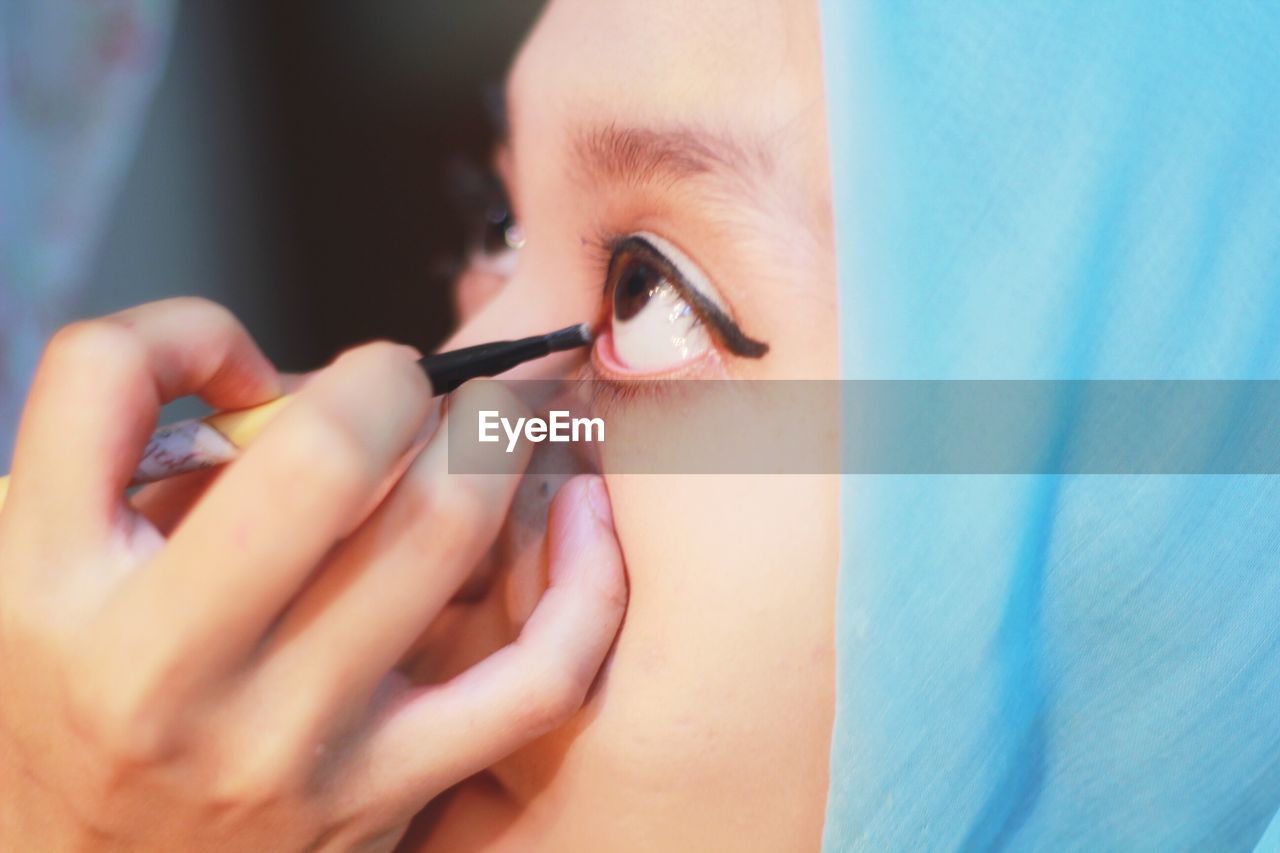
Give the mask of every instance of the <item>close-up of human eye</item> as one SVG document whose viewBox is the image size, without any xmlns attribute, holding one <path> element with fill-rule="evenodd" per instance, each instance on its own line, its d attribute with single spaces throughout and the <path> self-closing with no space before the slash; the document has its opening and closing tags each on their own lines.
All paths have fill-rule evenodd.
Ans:
<svg viewBox="0 0 1280 853">
<path fill-rule="evenodd" d="M 598 357 L 610 370 L 641 375 L 670 372 L 709 354 L 718 343 L 734 354 L 758 359 L 768 351 L 768 345 L 745 335 L 729 314 L 724 301 L 705 274 L 691 259 L 667 240 L 650 232 L 637 232 L 614 242 L 608 264 L 604 289 L 608 320 L 597 346 Z"/>
</svg>

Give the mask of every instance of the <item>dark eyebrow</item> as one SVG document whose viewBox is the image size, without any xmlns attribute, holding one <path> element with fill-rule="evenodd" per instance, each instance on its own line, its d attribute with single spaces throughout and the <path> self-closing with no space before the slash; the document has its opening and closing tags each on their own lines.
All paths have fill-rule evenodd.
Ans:
<svg viewBox="0 0 1280 853">
<path fill-rule="evenodd" d="M 614 123 L 581 129 L 573 138 L 573 168 L 578 177 L 593 183 L 603 179 L 628 183 L 674 183 L 685 179 L 708 175 L 742 178 L 768 173 L 771 160 L 763 147 L 745 145 L 731 138 L 701 129 L 682 127 L 663 129 L 619 126 Z"/>
</svg>

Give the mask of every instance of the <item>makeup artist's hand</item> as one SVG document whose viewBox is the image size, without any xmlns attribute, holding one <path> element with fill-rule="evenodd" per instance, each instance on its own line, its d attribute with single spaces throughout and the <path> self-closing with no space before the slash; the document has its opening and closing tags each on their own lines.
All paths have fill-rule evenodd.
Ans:
<svg viewBox="0 0 1280 853">
<path fill-rule="evenodd" d="M 312 377 L 246 453 L 226 470 L 150 487 L 130 502 L 123 492 L 164 400 L 195 393 L 221 409 L 254 405 L 279 394 L 279 378 L 239 324 L 224 310 L 198 300 L 174 300 L 71 326 L 55 337 L 43 359 L 21 428 L 8 499 L 0 516 L 0 849 L 132 848 L 269 850 L 390 848 L 411 816 L 434 795 L 568 718 L 580 704 L 613 638 L 626 602 L 623 571 L 602 480 L 580 476 L 562 489 L 552 509 L 548 551 L 551 585 L 518 641 L 446 683 L 415 689 L 394 673 L 397 661 L 461 583 L 500 525 L 525 459 L 514 453 L 508 475 L 449 475 L 443 424 L 424 442 L 435 412 L 427 383 L 408 349 L 380 343 L 355 349 Z M 491 383 L 462 389 L 456 406 L 477 395 L 506 394 Z"/>
</svg>

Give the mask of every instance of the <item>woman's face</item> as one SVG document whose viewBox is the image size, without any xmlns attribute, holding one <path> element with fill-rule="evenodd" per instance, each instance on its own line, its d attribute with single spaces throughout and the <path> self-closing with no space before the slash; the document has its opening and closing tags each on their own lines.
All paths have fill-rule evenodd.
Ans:
<svg viewBox="0 0 1280 853">
<path fill-rule="evenodd" d="M 525 377 L 578 375 L 601 379 L 631 376 L 737 379 L 836 378 L 837 370 L 836 292 L 816 2 L 727 0 L 617 2 L 553 0 L 524 46 L 506 87 L 508 139 L 495 160 L 524 239 L 521 248 L 482 261 L 460 282 L 464 324 L 450 346 L 520 336 L 588 320 L 601 323 L 594 353 L 547 359 L 520 372 Z M 574 720 L 463 785 L 421 817 L 414 836 L 443 851 L 485 846 L 519 850 L 812 849 L 820 842 L 833 700 L 833 608 L 838 536 L 835 477 L 612 474 L 607 443 L 601 459 L 629 576 L 630 600 L 624 625 L 592 697 Z M 532 475 L 514 507 L 486 588 L 456 605 L 423 643 L 424 672 L 438 678 L 512 639 L 544 586 L 529 520 L 545 515 L 546 491 Z M 700 315 L 677 287 L 629 299 L 617 294 L 622 270 L 652 276 L 665 262 L 721 307 L 730 324 Z M 660 393 L 617 404 L 610 422 L 679 415 Z"/>
</svg>

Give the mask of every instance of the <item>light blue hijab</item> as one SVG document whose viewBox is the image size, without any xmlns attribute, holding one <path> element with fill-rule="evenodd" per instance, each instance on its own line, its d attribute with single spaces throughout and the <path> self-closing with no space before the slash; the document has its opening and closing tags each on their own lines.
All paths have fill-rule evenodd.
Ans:
<svg viewBox="0 0 1280 853">
<path fill-rule="evenodd" d="M 1263 2 L 825 2 L 823 19 L 839 239 L 844 372 L 847 378 L 1138 379 L 1280 378 L 1280 4 Z M 1221 476 L 848 476 L 843 491 L 844 537 L 838 608 L 838 697 L 825 842 L 828 850 L 1143 850 L 1280 848 L 1280 820 L 1260 842 L 1280 807 L 1280 477 Z"/>
</svg>

